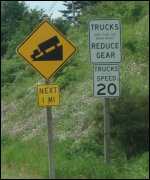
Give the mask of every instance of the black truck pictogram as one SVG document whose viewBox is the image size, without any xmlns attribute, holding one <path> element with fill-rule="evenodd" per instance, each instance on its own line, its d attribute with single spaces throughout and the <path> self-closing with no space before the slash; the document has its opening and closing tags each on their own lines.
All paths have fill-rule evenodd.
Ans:
<svg viewBox="0 0 150 180">
<path fill-rule="evenodd" d="M 31 54 L 31 58 L 34 60 L 32 61 L 51 61 L 51 60 L 55 61 L 59 60 L 63 60 L 63 49 L 62 45 L 58 46 L 58 42 L 59 44 L 60 42 L 57 36 L 55 36 L 43 42 L 38 45 L 38 49 L 36 49 L 34 50 L 32 56 Z M 52 47 L 54 46 L 54 49 L 51 50 L 47 52 L 45 51 Z"/>
</svg>

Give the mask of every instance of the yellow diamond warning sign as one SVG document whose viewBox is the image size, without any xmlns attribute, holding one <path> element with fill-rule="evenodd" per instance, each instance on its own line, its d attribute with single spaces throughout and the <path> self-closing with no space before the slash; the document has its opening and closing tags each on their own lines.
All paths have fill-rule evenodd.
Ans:
<svg viewBox="0 0 150 180">
<path fill-rule="evenodd" d="M 38 97 L 38 105 L 42 107 L 51 106 L 59 106 L 60 104 L 60 95 L 59 86 L 56 84 L 47 84 L 43 85 L 38 85 L 37 87 L 38 93 L 37 91 Z"/>
<path fill-rule="evenodd" d="M 17 52 L 36 70 L 45 78 L 48 79 L 53 76 L 56 71 L 61 67 L 64 65 L 64 64 L 69 58 L 76 50 L 76 49 L 70 41 L 66 39 L 64 35 L 54 26 L 52 24 L 45 20 L 25 39 L 17 49 Z"/>
</svg>

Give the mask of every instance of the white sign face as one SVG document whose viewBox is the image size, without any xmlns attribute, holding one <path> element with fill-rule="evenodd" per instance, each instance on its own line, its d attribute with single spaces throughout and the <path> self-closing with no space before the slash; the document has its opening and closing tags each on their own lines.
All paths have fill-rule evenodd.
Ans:
<svg viewBox="0 0 150 180">
<path fill-rule="evenodd" d="M 94 74 L 93 76 L 94 78 L 93 83 L 94 93 L 94 97 L 114 97 L 119 96 L 120 92 L 119 87 L 119 65 L 117 64 L 96 64 L 92 67 L 94 68 L 93 70 Z"/>
<path fill-rule="evenodd" d="M 105 19 L 101 20 L 89 20 L 89 43 L 90 55 L 91 63 L 119 63 L 121 60 L 121 30 L 120 21 L 117 19 Z"/>
</svg>

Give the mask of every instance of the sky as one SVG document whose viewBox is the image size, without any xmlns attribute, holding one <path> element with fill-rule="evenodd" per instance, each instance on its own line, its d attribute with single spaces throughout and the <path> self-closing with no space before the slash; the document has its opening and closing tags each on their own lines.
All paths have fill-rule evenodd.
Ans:
<svg viewBox="0 0 150 180">
<path fill-rule="evenodd" d="M 30 8 L 32 9 L 37 7 L 38 9 L 42 9 L 41 8 L 47 11 L 46 12 L 49 16 L 52 12 L 52 17 L 53 19 L 59 17 L 63 16 L 62 15 L 62 13 L 57 10 L 66 10 L 66 7 L 62 4 L 65 2 L 61 1 L 25 1 L 25 2 L 29 7 Z"/>
</svg>

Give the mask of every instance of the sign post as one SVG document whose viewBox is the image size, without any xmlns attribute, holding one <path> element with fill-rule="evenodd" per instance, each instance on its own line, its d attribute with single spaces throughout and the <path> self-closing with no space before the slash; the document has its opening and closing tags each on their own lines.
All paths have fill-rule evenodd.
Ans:
<svg viewBox="0 0 150 180">
<path fill-rule="evenodd" d="M 48 107 L 46 107 L 47 116 L 47 120 L 48 134 L 48 152 L 49 168 L 49 175 L 50 179 L 56 179 L 55 169 L 54 156 L 54 152 L 53 137 L 53 126 L 52 111 L 52 107 L 50 106 Z M 44 81 L 46 82 L 44 83 L 49 84 L 49 81 L 47 80 Z"/>
<path fill-rule="evenodd" d="M 93 65 L 93 81 L 94 97 L 104 97 L 104 159 L 106 163 L 110 162 L 110 123 L 109 102 L 109 97 L 115 97 L 119 96 L 120 92 L 119 87 L 119 68 L 118 63 L 120 63 L 122 57 L 121 48 L 121 28 L 120 21 L 117 19 L 92 19 L 94 20 L 89 20 L 89 42 L 90 60 Z"/>
<path fill-rule="evenodd" d="M 25 61 L 29 64 L 39 73 L 45 78 L 45 81 L 46 85 L 39 85 L 38 88 L 38 100 L 39 106 L 44 107 L 46 107 L 47 116 L 48 136 L 48 149 L 49 171 L 49 177 L 52 179 L 56 179 L 54 159 L 53 135 L 52 110 L 52 106 L 59 106 L 60 102 L 59 88 L 57 84 L 49 84 L 49 83 L 48 79 L 52 77 L 68 60 L 71 56 L 76 50 L 76 49 L 72 43 L 68 40 L 65 37 L 55 26 L 45 19 L 36 29 L 34 29 L 32 33 L 18 46 L 16 50 Z"/>
<path fill-rule="evenodd" d="M 104 159 L 106 163 L 110 162 L 110 122 L 109 107 L 109 98 L 104 98 Z"/>
</svg>

